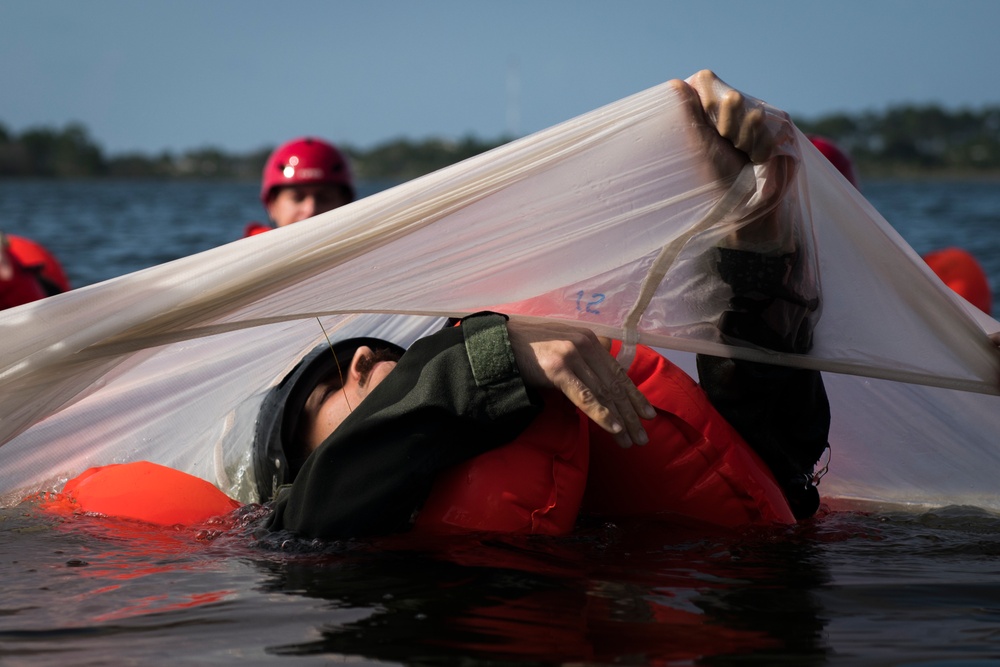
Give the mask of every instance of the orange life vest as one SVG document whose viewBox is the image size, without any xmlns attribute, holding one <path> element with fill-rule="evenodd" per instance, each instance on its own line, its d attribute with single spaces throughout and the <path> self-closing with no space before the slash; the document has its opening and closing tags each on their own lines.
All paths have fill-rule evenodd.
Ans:
<svg viewBox="0 0 1000 667">
<path fill-rule="evenodd" d="M 193 525 L 227 513 L 241 506 L 210 483 L 200 478 L 168 467 L 144 461 L 91 468 L 68 482 L 61 493 L 49 495 L 41 505 L 43 509 L 57 514 L 90 513 L 137 520 L 162 526 Z"/>
<path fill-rule="evenodd" d="M 711 405 L 703 391 L 685 372 L 650 348 L 641 345 L 627 374 L 657 409 L 657 416 L 644 424 L 651 441 L 647 445 L 621 449 L 611 436 L 591 422 L 561 395 L 547 397 L 545 410 L 518 439 L 446 471 L 437 479 L 427 503 L 417 516 L 415 530 L 425 532 L 495 531 L 555 535 L 571 533 L 580 510 L 607 517 L 654 518 L 726 528 L 795 522 L 784 496 L 765 464 Z M 616 355 L 621 343 L 614 342 L 611 352 Z"/>
<path fill-rule="evenodd" d="M 714 408 L 703 391 L 692 378 L 674 364 L 650 348 L 639 345 L 628 375 L 657 410 L 657 416 L 645 424 L 650 441 L 647 445 L 621 449 L 606 432 L 592 424 L 590 430 L 591 467 L 583 507 L 586 512 L 614 517 L 657 517 L 729 528 L 774 523 L 792 524 L 795 520 L 781 490 L 769 469 L 738 433 Z M 621 343 L 614 341 L 611 354 L 617 354 Z"/>
<path fill-rule="evenodd" d="M 545 409 L 517 439 L 446 470 L 436 479 L 429 497 L 416 517 L 414 531 L 427 533 L 447 533 L 477 531 L 556 535 L 568 534 L 576 521 L 587 481 L 589 452 L 588 443 L 588 419 L 560 393 L 550 392 L 545 398 Z"/>
<path fill-rule="evenodd" d="M 941 280 L 950 288 L 987 314 L 991 314 L 992 294 L 986 274 L 982 267 L 970 253 L 962 249 L 952 247 L 931 252 L 923 256 L 924 260 Z"/>
<path fill-rule="evenodd" d="M 6 246 L 0 246 L 0 310 L 10 308 L 47 297 L 46 292 L 33 271 L 29 270 Z M 12 237 L 5 236 L 5 240 Z"/>
<path fill-rule="evenodd" d="M 49 295 L 69 291 L 70 285 L 62 266 L 55 256 L 44 247 L 36 242 L 26 238 L 13 235 L 6 235 L 9 245 L 10 253 L 27 269 L 36 271 Z"/>
<path fill-rule="evenodd" d="M 243 238 L 245 238 L 266 232 L 271 231 L 274 227 L 257 222 L 250 222 L 245 226 L 244 231 Z"/>
</svg>

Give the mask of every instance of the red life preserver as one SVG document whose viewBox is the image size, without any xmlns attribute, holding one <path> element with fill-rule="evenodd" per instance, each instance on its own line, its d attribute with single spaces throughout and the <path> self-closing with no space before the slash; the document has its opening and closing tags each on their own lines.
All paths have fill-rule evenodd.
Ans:
<svg viewBox="0 0 1000 667">
<path fill-rule="evenodd" d="M 571 533 L 580 510 L 597 515 L 624 518 L 657 518 L 693 524 L 730 528 L 777 523 L 790 524 L 795 521 L 779 486 L 764 463 L 711 405 L 701 388 L 686 373 L 651 349 L 640 345 L 628 375 L 657 409 L 657 417 L 645 424 L 651 443 L 624 449 L 560 395 L 547 396 L 545 410 L 520 437 L 511 443 L 481 455 L 440 475 L 423 510 L 418 514 L 415 529 L 420 532 L 458 532 L 471 530 L 558 535 Z M 616 354 L 621 343 L 614 341 L 611 352 Z"/>
<path fill-rule="evenodd" d="M 25 268 L 35 271 L 43 283 L 48 295 L 69 291 L 71 287 L 62 266 L 55 256 L 44 247 L 36 242 L 26 238 L 13 235 L 6 235 L 11 253 Z"/>
<path fill-rule="evenodd" d="M 657 416 L 645 424 L 650 440 L 647 445 L 621 449 L 606 432 L 592 425 L 590 429 L 591 465 L 583 509 L 594 514 L 621 517 L 657 517 L 729 528 L 774 523 L 790 524 L 796 522 L 782 492 L 768 468 L 729 423 L 714 409 L 697 383 L 681 369 L 648 347 L 639 345 L 628 375 L 657 410 Z M 611 352 L 616 355 L 621 343 L 615 340 Z"/>
<path fill-rule="evenodd" d="M 545 397 L 545 409 L 516 440 L 447 470 L 439 475 L 428 498 L 416 518 L 414 530 L 423 533 L 449 533 L 475 531 L 556 535 L 569 534 L 575 524 L 585 488 L 588 470 L 587 418 L 561 394 L 552 392 Z"/>
<path fill-rule="evenodd" d="M 3 244 L 0 248 L 0 310 L 10 308 L 47 297 L 46 292 L 33 271 L 27 269 L 11 251 Z M 12 238 L 5 235 L 5 239 Z"/>
<path fill-rule="evenodd" d="M 145 461 L 137 461 L 129 463 L 90 468 L 68 482 L 61 493 L 48 496 L 40 506 L 47 511 L 64 514 L 82 512 L 138 520 L 153 524 L 165 526 L 198 524 L 211 518 L 223 515 L 241 506 L 207 481 L 175 469 Z"/>
</svg>

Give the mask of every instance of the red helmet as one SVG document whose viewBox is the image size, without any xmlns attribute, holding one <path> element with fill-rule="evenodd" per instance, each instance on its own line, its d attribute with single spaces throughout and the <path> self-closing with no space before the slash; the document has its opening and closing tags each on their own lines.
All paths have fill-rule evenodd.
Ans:
<svg viewBox="0 0 1000 667">
<path fill-rule="evenodd" d="M 309 137 L 302 137 L 290 141 L 278 147 L 268 158 L 263 171 L 260 198 L 266 208 L 271 199 L 275 188 L 291 185 L 320 184 L 341 185 L 349 195 L 349 200 L 354 201 L 355 193 L 349 166 L 344 156 L 335 146 L 320 139 Z"/>
<path fill-rule="evenodd" d="M 809 135 L 809 138 L 812 143 L 838 170 L 849 182 L 857 188 L 858 186 L 857 180 L 855 175 L 852 161 L 848 155 L 831 140 L 817 135 Z"/>
</svg>

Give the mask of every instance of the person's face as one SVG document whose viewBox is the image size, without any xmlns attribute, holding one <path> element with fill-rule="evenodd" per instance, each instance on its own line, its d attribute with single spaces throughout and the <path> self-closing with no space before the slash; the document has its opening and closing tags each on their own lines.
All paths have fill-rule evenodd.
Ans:
<svg viewBox="0 0 1000 667">
<path fill-rule="evenodd" d="M 325 184 L 305 185 L 284 186 L 277 190 L 267 207 L 268 214 L 272 221 L 279 227 L 285 226 L 337 208 L 348 203 L 348 198 L 343 188 L 337 185 Z"/>
<path fill-rule="evenodd" d="M 306 402 L 299 419 L 298 433 L 307 455 L 316 449 L 347 417 L 396 366 L 396 361 L 377 361 L 366 371 L 362 359 L 373 354 L 370 348 L 362 345 L 356 352 L 341 387 L 341 377 L 335 376 L 324 382 L 320 382 L 313 390 Z"/>
</svg>

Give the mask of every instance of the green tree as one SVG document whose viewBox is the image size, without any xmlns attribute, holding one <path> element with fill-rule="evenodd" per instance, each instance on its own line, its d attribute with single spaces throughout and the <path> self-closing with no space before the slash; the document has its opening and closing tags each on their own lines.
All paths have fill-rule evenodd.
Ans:
<svg viewBox="0 0 1000 667">
<path fill-rule="evenodd" d="M 85 128 L 80 123 L 71 123 L 61 132 L 46 128 L 28 129 L 17 139 L 22 148 L 18 156 L 26 175 L 48 177 L 85 177 L 102 175 L 107 172 L 107 166 L 100 149 L 90 139 Z"/>
</svg>

